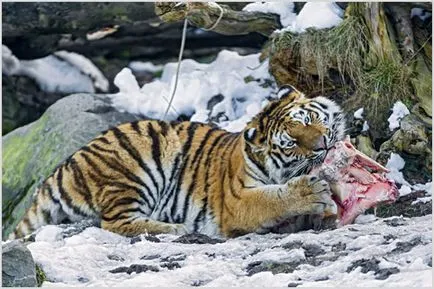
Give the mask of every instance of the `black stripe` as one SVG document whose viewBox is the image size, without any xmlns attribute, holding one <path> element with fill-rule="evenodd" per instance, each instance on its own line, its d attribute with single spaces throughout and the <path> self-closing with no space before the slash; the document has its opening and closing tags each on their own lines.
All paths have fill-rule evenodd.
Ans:
<svg viewBox="0 0 434 289">
<path fill-rule="evenodd" d="M 46 183 L 44 183 L 43 188 L 44 190 L 45 188 L 48 192 L 49 197 L 50 197 L 55 204 L 60 204 L 60 201 L 54 197 L 53 191 L 51 186 Z"/>
<path fill-rule="evenodd" d="M 85 216 L 87 216 L 86 214 L 82 214 L 84 213 L 76 206 L 72 203 L 72 200 L 68 193 L 65 190 L 63 187 L 63 166 L 61 166 L 60 168 L 59 166 L 57 177 L 57 184 L 60 196 L 65 202 L 67 206 L 73 210 L 74 214 Z"/>
<path fill-rule="evenodd" d="M 262 164 L 261 164 L 255 159 L 251 156 L 252 154 L 250 146 L 246 146 L 246 154 L 249 159 L 261 172 L 264 176 L 268 177 L 268 173 L 267 172 L 263 166 Z"/>
<path fill-rule="evenodd" d="M 161 135 L 163 136 L 167 136 L 168 131 L 169 127 L 168 123 L 164 121 L 159 121 L 158 124 L 160 125 L 161 129 Z"/>
<path fill-rule="evenodd" d="M 202 206 L 201 210 L 195 220 L 194 223 L 198 223 L 199 221 L 198 216 L 202 215 L 202 220 L 205 218 L 208 207 L 209 199 L 210 196 L 209 191 L 210 184 L 209 181 L 209 175 L 211 170 L 210 161 L 212 154 L 213 151 L 216 147 L 219 142 L 225 137 L 224 139 L 231 135 L 229 134 L 224 134 L 224 133 L 220 135 L 214 140 L 206 154 L 207 155 L 207 159 L 205 161 L 206 168 L 205 181 L 204 193 L 205 195 L 205 200 Z"/>
<path fill-rule="evenodd" d="M 236 148 L 236 146 L 233 146 L 232 148 L 232 152 L 231 152 L 229 160 L 228 159 L 229 164 L 229 168 L 230 182 L 230 191 L 231 195 L 237 199 L 241 199 L 240 195 L 236 192 L 233 186 L 234 179 L 232 163 L 232 157 L 234 152 Z"/>
<path fill-rule="evenodd" d="M 198 157 L 201 156 L 202 153 L 204 148 L 208 141 L 208 140 L 216 129 L 214 128 L 212 128 L 208 130 L 205 136 L 202 140 L 198 148 L 195 153 L 193 158 L 190 164 L 190 169 L 195 165 Z M 200 164 L 200 161 L 199 162 Z"/>
<path fill-rule="evenodd" d="M 189 204 L 194 187 L 197 183 L 198 172 L 200 168 L 201 162 L 202 159 L 204 155 L 203 150 L 209 138 L 212 133 L 210 129 L 202 141 L 199 147 L 196 151 L 195 157 L 199 157 L 199 159 L 196 164 L 194 157 L 191 164 L 190 165 L 190 169 L 192 166 L 193 161 L 195 164 L 195 168 L 190 185 L 187 191 L 186 195 L 186 199 L 184 202 L 183 209 L 182 222 L 184 222 L 187 214 L 188 204 Z M 216 138 L 218 138 L 225 135 L 225 133 L 222 133 L 221 135 Z"/>
<path fill-rule="evenodd" d="M 131 204 L 134 203 L 138 203 L 141 205 L 142 205 L 145 203 L 141 200 L 136 198 L 130 197 L 123 197 L 125 198 L 121 198 L 111 203 L 109 207 L 104 208 L 106 213 L 110 212 L 114 207 Z"/>
<path fill-rule="evenodd" d="M 115 216 L 108 217 L 104 215 L 102 217 L 103 220 L 107 222 L 110 222 L 119 220 L 132 217 L 132 216 L 127 213 L 135 212 L 139 212 L 145 215 L 147 214 L 143 211 L 142 211 L 140 207 L 137 208 L 129 208 L 125 210 L 119 212 L 114 215 Z M 124 215 L 126 216 L 121 216 Z"/>
<path fill-rule="evenodd" d="M 157 191 L 159 191 L 159 188 L 157 183 L 151 171 L 147 165 L 144 162 L 136 148 L 133 146 L 127 136 L 117 128 L 113 128 L 112 130 L 114 134 L 118 140 L 120 145 L 139 165 L 148 175 L 150 178 Z"/>
<path fill-rule="evenodd" d="M 51 212 L 44 209 L 41 209 L 42 217 L 45 224 L 49 224 L 51 221 Z"/>
<path fill-rule="evenodd" d="M 169 188 L 169 189 L 165 191 L 169 193 L 167 193 L 162 197 L 161 204 L 161 208 L 166 208 L 167 204 L 169 201 L 175 190 L 177 182 L 175 182 L 175 174 L 179 173 L 179 171 L 177 171 L 180 160 L 182 156 L 182 154 L 180 153 L 178 153 L 175 158 L 174 163 L 173 162 L 171 173 L 169 178 L 172 182 L 170 183 Z M 166 199 L 163 201 L 164 196 Z"/>
<path fill-rule="evenodd" d="M 124 176 L 129 180 L 140 185 L 141 186 L 145 188 L 148 193 L 148 196 L 146 196 L 143 194 L 140 195 L 145 199 L 147 199 L 147 197 L 151 198 L 154 204 L 156 203 L 156 200 L 151 190 L 147 184 L 139 177 L 133 173 L 128 170 L 125 166 L 119 163 L 116 159 L 107 157 L 107 156 L 102 155 L 95 151 L 88 149 L 84 151 L 86 151 L 90 153 L 96 157 L 102 162 L 108 166 L 111 169 L 120 173 Z M 117 153 L 116 150 L 115 153 Z"/>
<path fill-rule="evenodd" d="M 270 157 L 272 161 L 276 168 L 277 167 L 279 170 L 280 166 L 279 164 L 273 156 L 273 154 L 270 154 Z"/>
<path fill-rule="evenodd" d="M 131 122 L 130 125 L 133 130 L 138 134 L 140 135 L 142 134 L 139 126 L 139 122 L 137 121 L 133 122 Z"/>
<path fill-rule="evenodd" d="M 257 176 L 254 175 L 249 171 L 245 168 L 244 167 L 244 171 L 248 176 L 256 181 L 258 181 L 265 185 L 268 184 L 262 180 L 262 179 Z"/>
<path fill-rule="evenodd" d="M 319 105 L 323 110 L 327 110 L 328 108 L 328 106 L 316 101 L 311 101 L 311 102 Z"/>
<path fill-rule="evenodd" d="M 187 155 L 187 151 L 191 148 L 191 144 L 195 134 L 196 130 L 199 125 L 198 123 L 191 123 L 188 128 L 187 131 L 187 136 L 188 134 L 187 140 L 184 145 L 182 151 L 182 155 L 187 157 L 186 158 L 183 163 L 180 173 L 180 175 L 176 184 L 176 192 L 174 197 L 174 201 L 172 204 L 171 209 L 171 214 L 174 219 L 176 210 L 177 202 L 179 195 L 185 172 L 188 163 L 189 157 L 189 155 Z"/>
<path fill-rule="evenodd" d="M 164 172 L 162 168 L 161 157 L 161 152 L 160 141 L 159 136 L 157 132 L 153 127 L 150 121 L 147 126 L 148 134 L 151 138 L 152 140 L 152 146 L 151 144 L 152 152 L 152 156 L 156 164 L 157 169 L 159 173 L 161 176 L 163 182 L 163 186 L 161 192 L 161 194 L 163 194 L 166 187 L 166 178 Z"/>
<path fill-rule="evenodd" d="M 129 185 L 121 182 L 115 181 L 111 181 L 112 177 L 105 175 L 101 170 L 96 164 L 96 163 L 91 160 L 85 153 L 81 153 L 81 155 L 87 163 L 91 166 L 94 171 L 96 171 L 96 175 L 89 171 L 89 175 L 98 185 L 98 186 L 102 188 L 106 186 L 110 185 L 122 188 L 125 190 L 132 190 L 138 193 L 141 197 L 146 203 L 149 209 L 153 208 L 149 202 L 147 197 L 142 190 L 134 186 Z M 103 178 L 103 182 L 101 182 L 102 177 Z M 155 200 L 153 199 L 154 200 L 154 204 L 155 204 Z"/>
<path fill-rule="evenodd" d="M 106 137 L 102 136 L 97 138 L 96 137 L 95 141 L 100 141 L 106 144 L 110 144 L 110 142 Z"/>
<path fill-rule="evenodd" d="M 229 209 L 225 201 L 226 197 L 225 186 L 225 181 L 228 176 L 227 169 L 228 171 L 228 166 L 225 165 L 224 161 L 228 161 L 230 164 L 230 158 L 225 160 L 225 159 L 222 155 L 220 162 L 220 172 L 223 168 L 222 176 L 223 175 L 222 187 L 221 192 L 221 200 L 220 221 L 219 226 L 221 230 L 223 224 L 222 219 L 223 221 L 223 216 L 224 208 L 226 208 L 226 211 L 231 215 L 233 215 L 231 211 Z M 232 145 L 233 143 L 237 138 L 232 138 L 229 142 L 220 149 L 223 151 L 223 154 L 227 151 L 228 147 Z"/>
<path fill-rule="evenodd" d="M 76 192 L 82 195 L 83 195 L 85 201 L 89 207 L 90 208 L 96 212 L 97 211 L 93 203 L 92 196 L 90 190 L 90 189 L 82 172 L 75 159 L 71 158 L 69 165 L 71 168 L 73 172 L 73 177 L 75 182 L 79 184 L 80 188 Z"/>
<path fill-rule="evenodd" d="M 121 222 L 117 224 L 118 226 L 119 227 L 120 227 L 131 224 L 136 220 L 140 218 L 141 217 L 135 216 L 137 217 L 134 217 L 120 221 Z"/>
</svg>

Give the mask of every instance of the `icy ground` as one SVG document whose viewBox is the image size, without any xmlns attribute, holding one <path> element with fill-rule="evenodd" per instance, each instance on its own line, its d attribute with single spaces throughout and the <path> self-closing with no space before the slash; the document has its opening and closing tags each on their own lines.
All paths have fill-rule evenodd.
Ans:
<svg viewBox="0 0 434 289">
<path fill-rule="evenodd" d="M 413 218 L 394 217 L 385 219 L 377 219 L 372 215 L 365 215 L 355 224 L 346 226 L 339 229 L 316 232 L 311 230 L 294 234 L 251 234 L 217 243 L 215 239 L 211 239 L 205 244 L 182 243 L 176 242 L 177 236 L 172 235 L 142 236 L 138 238 L 128 238 L 94 227 L 87 228 L 79 234 L 67 237 L 67 230 L 56 226 L 46 226 L 36 236 L 36 242 L 27 245 L 37 263 L 41 265 L 48 279 L 43 286 L 161 286 L 210 286 L 288 287 L 288 285 L 301 287 L 326 286 L 364 286 L 415 287 L 432 286 L 432 215 Z"/>
</svg>

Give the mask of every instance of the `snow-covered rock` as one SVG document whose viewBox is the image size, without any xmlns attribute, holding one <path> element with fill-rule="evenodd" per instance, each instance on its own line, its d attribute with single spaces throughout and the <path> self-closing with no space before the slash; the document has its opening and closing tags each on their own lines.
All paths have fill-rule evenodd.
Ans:
<svg viewBox="0 0 434 289">
<path fill-rule="evenodd" d="M 371 215 L 360 219 L 360 223 L 346 226 L 335 230 L 315 231 L 311 230 L 292 234 L 250 234 L 225 241 L 206 244 L 177 243 L 178 236 L 162 234 L 153 239 L 144 236 L 137 241 L 95 227 L 91 227 L 74 236 L 65 237 L 62 242 L 56 241 L 38 241 L 38 234 L 47 234 L 42 231 L 35 236 L 37 241 L 28 245 L 36 263 L 40 264 L 47 276 L 47 281 L 42 286 L 137 286 L 142 287 L 155 286 L 248 286 L 283 287 L 296 284 L 301 287 L 326 286 L 367 286 L 371 287 L 388 286 L 406 286 L 417 287 L 430 286 L 432 281 L 432 215 L 412 218 L 397 217 L 377 220 Z"/>
<path fill-rule="evenodd" d="M 74 93 L 83 92 L 94 93 L 98 89 L 104 92 L 108 91 L 109 85 L 108 81 L 103 74 L 90 60 L 79 54 L 65 51 L 59 51 L 51 55 L 42 58 L 30 60 L 18 60 L 4 44 L 2 47 L 2 62 L 6 64 L 2 67 L 2 72 L 7 75 L 19 75 L 28 77 L 35 80 L 38 84 L 41 90 L 52 93 L 56 92 L 63 93 Z"/>
</svg>

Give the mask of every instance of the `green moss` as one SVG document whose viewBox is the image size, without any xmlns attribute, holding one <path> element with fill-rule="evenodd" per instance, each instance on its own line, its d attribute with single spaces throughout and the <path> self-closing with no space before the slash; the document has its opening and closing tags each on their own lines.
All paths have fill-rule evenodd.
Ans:
<svg viewBox="0 0 434 289">
<path fill-rule="evenodd" d="M 36 274 L 37 286 L 40 287 L 41 287 L 43 283 L 46 279 L 46 275 L 39 265 L 36 264 L 35 268 L 36 270 Z"/>
<path fill-rule="evenodd" d="M 42 180 L 48 176 L 56 165 L 62 160 L 61 156 L 56 153 L 59 145 L 62 141 L 61 137 L 49 131 L 48 117 L 45 113 L 38 121 L 24 128 L 19 132 L 3 137 L 3 144 L 2 183 L 2 208 L 3 236 L 7 236 L 12 230 L 27 210 L 31 203 L 33 193 Z"/>
</svg>

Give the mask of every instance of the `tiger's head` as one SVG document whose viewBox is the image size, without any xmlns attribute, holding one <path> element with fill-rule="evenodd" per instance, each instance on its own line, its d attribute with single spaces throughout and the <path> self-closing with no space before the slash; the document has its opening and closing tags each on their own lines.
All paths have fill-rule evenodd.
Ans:
<svg viewBox="0 0 434 289">
<path fill-rule="evenodd" d="M 254 171 L 255 175 L 268 183 L 281 184 L 286 182 L 291 178 L 308 173 L 315 166 L 323 162 L 328 151 L 338 141 L 343 140 L 345 133 L 345 124 L 344 115 L 340 107 L 333 101 L 321 96 L 313 98 L 306 98 L 303 93 L 291 86 L 285 85 L 278 90 L 278 99 L 271 101 L 246 127 L 243 132 L 244 142 L 244 156 L 249 168 Z"/>
</svg>

